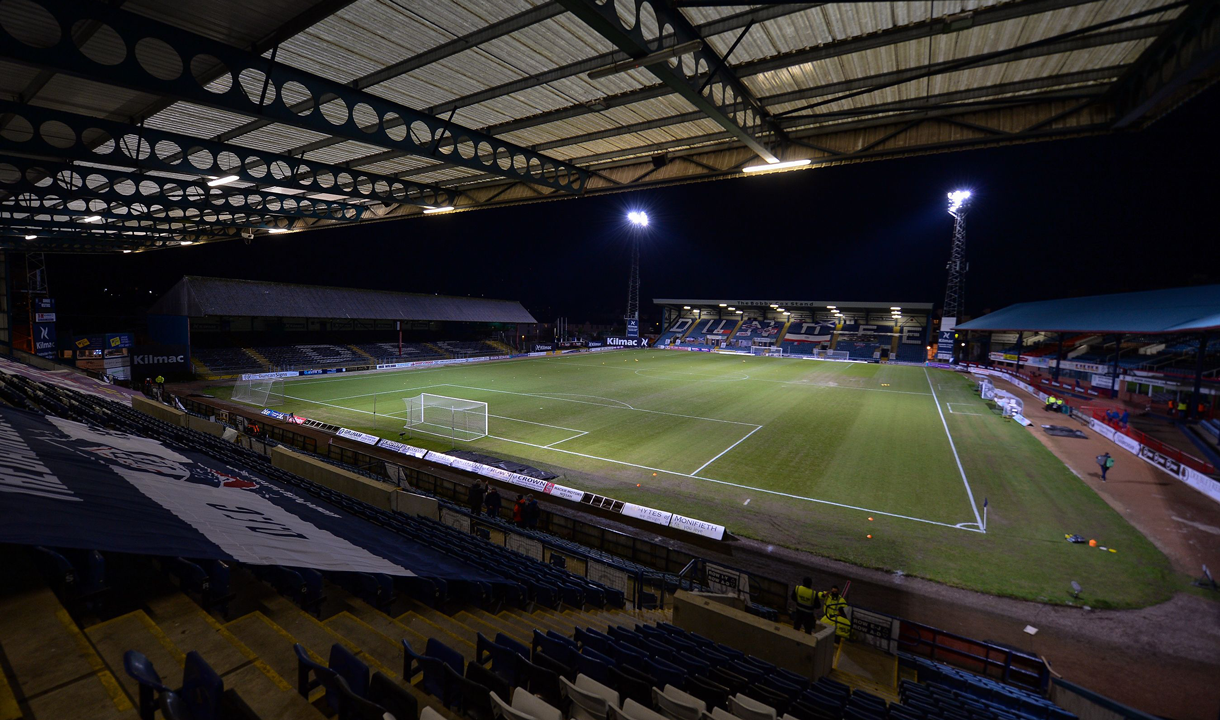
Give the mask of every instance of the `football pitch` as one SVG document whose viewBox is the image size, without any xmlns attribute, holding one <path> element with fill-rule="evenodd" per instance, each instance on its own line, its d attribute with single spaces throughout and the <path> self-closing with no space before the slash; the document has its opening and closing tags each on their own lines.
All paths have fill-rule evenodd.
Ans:
<svg viewBox="0 0 1220 720">
<path fill-rule="evenodd" d="M 1073 579 L 1086 589 L 1080 599 L 1095 607 L 1130 607 L 1160 601 L 1187 584 L 1171 570 L 1166 558 L 1024 428 L 993 413 L 973 391 L 969 378 L 947 371 L 920 367 L 649 350 L 568 355 L 349 375 L 314 376 L 286 381 L 281 409 L 394 439 L 404 430 L 408 399 L 423 393 L 488 403 L 487 437 L 458 442 L 419 428 L 406 430 L 408 443 L 435 450 L 470 449 L 552 470 L 565 485 L 722 524 L 733 533 L 865 566 L 903 573 L 996 594 L 1052 602 L 1069 602 Z M 1065 542 L 1064 533 L 1081 534 L 1119 552 L 1105 552 Z M 231 388 L 213 388 L 218 396 L 227 397 Z"/>
</svg>

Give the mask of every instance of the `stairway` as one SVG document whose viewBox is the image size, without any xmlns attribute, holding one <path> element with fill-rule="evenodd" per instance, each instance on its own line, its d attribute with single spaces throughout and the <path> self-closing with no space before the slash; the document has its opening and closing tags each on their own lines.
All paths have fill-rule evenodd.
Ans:
<svg viewBox="0 0 1220 720">
<path fill-rule="evenodd" d="M 861 690 L 880 697 L 888 702 L 898 702 L 898 665 L 896 656 L 863 643 L 843 640 L 836 648 L 834 667 L 830 674 L 830 678 L 849 686 L 853 691 Z"/>
<path fill-rule="evenodd" d="M 368 360 L 375 365 L 379 360 L 355 345 L 345 345 L 344 347 L 350 350 L 354 353 Z"/>
<path fill-rule="evenodd" d="M 271 368 L 271 363 L 267 358 L 252 348 L 241 348 L 246 354 L 259 363 L 264 370 L 267 370 Z"/>
<path fill-rule="evenodd" d="M 449 358 L 452 356 L 440 347 L 432 343 L 421 343 L 426 347 L 427 347 L 437 354 L 443 358 Z"/>
<path fill-rule="evenodd" d="M 513 354 L 518 351 L 502 341 L 491 339 L 493 340 L 487 340 L 486 342 L 497 349 L 506 354 Z"/>
<path fill-rule="evenodd" d="M 779 347 L 792 323 L 791 317 L 784 324 L 776 338 L 775 342 L 775 346 Z"/>
<path fill-rule="evenodd" d="M 191 356 L 190 360 L 193 366 L 196 375 L 211 375 L 213 374 L 211 370 L 195 356 Z"/>
</svg>

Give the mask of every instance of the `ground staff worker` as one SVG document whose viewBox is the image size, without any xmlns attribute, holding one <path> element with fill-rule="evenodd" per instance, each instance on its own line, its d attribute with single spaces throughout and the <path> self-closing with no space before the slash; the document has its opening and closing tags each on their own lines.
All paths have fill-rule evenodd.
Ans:
<svg viewBox="0 0 1220 720">
<path fill-rule="evenodd" d="M 792 598 L 796 603 L 796 608 L 792 617 L 794 630 L 800 631 L 803 627 L 807 635 L 811 633 L 815 626 L 820 603 L 817 594 L 812 587 L 812 581 L 811 577 L 805 577 L 792 593 Z"/>
<path fill-rule="evenodd" d="M 838 585 L 832 587 L 829 591 L 818 593 L 818 597 L 824 609 L 824 615 L 821 621 L 836 629 L 836 638 L 850 638 L 851 632 L 851 624 L 845 613 L 846 601 L 841 597 Z"/>
</svg>

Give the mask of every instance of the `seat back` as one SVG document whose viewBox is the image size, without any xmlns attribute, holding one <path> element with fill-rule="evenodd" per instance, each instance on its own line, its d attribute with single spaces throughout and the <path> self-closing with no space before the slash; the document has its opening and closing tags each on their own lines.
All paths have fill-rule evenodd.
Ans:
<svg viewBox="0 0 1220 720">
<path fill-rule="evenodd" d="M 565 678 L 561 678 L 561 686 L 563 695 L 570 703 L 568 714 L 572 720 L 605 720 L 608 712 L 608 702 L 604 697 L 579 687 Z"/>
<path fill-rule="evenodd" d="M 739 694 L 729 698 L 729 710 L 735 715 L 743 720 L 776 720 L 776 709 Z"/>
<path fill-rule="evenodd" d="M 607 703 L 616 707 L 621 707 L 620 698 L 619 693 L 612 688 L 602 683 L 591 677 L 581 674 L 576 677 L 575 683 L 576 687 L 584 691 L 595 694 L 603 698 Z"/>
<path fill-rule="evenodd" d="M 426 655 L 439 660 L 450 667 L 460 676 L 464 675 L 465 664 L 464 659 L 461 654 L 434 638 L 429 638 L 426 645 Z"/>
<path fill-rule="evenodd" d="M 628 699 L 624 704 L 622 710 L 622 716 L 628 720 L 667 720 L 664 716 L 652 710 L 643 704 L 639 703 L 632 699 Z"/>
<path fill-rule="evenodd" d="M 324 687 L 328 705 L 337 712 L 339 701 L 335 682 L 338 677 L 334 670 L 312 660 L 303 646 L 297 642 L 293 647 L 298 660 L 297 692 L 303 697 L 308 698 L 310 691 L 316 687 Z"/>
<path fill-rule="evenodd" d="M 162 683 L 161 678 L 150 660 L 145 655 L 134 650 L 129 650 L 124 655 L 124 668 L 127 674 L 139 684 L 139 717 L 143 720 L 153 720 L 156 711 L 158 695 L 164 693 L 169 692 L 169 688 Z"/>
<path fill-rule="evenodd" d="M 533 716 L 515 709 L 507 703 L 497 694 L 493 692 L 489 695 L 493 706 L 493 717 L 499 720 L 538 720 Z M 425 720 L 421 715 L 421 720 Z"/>
<path fill-rule="evenodd" d="M 711 714 L 712 720 L 742 720 L 742 719 L 722 708 L 717 707 L 712 710 Z"/>
<path fill-rule="evenodd" d="M 161 711 L 163 720 L 194 720 L 187 710 L 185 702 L 175 693 L 171 691 L 167 691 L 161 695 L 159 704 Z"/>
<path fill-rule="evenodd" d="M 540 720 L 564 720 L 562 712 L 557 708 L 532 694 L 524 688 L 517 687 L 513 693 L 512 707 L 517 710 Z"/>
<path fill-rule="evenodd" d="M 192 651 L 186 655 L 183 677 L 183 684 L 180 694 L 193 720 L 220 720 L 222 713 L 221 709 L 224 685 L 220 677 L 203 659 L 198 652 Z"/>
<path fill-rule="evenodd" d="M 357 696 L 363 698 L 367 696 L 370 670 L 367 665 L 361 661 L 345 647 L 339 643 L 333 643 L 331 650 L 328 664 L 330 669 L 344 679 L 349 689 Z"/>
<path fill-rule="evenodd" d="M 371 679 L 367 698 L 393 716 L 393 720 L 415 720 L 419 717 L 418 702 L 412 694 L 389 677 L 380 672 L 375 672 Z"/>
</svg>

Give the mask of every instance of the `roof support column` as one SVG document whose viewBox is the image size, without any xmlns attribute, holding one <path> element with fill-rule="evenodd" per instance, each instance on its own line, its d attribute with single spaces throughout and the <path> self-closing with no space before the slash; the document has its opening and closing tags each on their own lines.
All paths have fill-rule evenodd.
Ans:
<svg viewBox="0 0 1220 720">
<path fill-rule="evenodd" d="M 1113 399 L 1118 397 L 1118 388 L 1119 362 L 1121 351 L 1122 334 L 1115 334 L 1115 349 L 1114 358 L 1112 366 L 1111 379 L 1111 387 L 1110 396 Z"/>
<path fill-rule="evenodd" d="M 1023 332 L 1018 332 L 1018 336 L 1016 345 L 1017 353 L 1016 367 L 1015 369 L 1017 374 L 1019 374 L 1021 369 L 1021 355 L 1023 348 Z"/>
<path fill-rule="evenodd" d="M 1060 332 L 1058 335 L 1058 344 L 1056 356 L 1056 361 L 1053 376 L 1053 380 L 1057 383 L 1060 379 L 1060 367 L 1063 354 L 1063 345 L 1064 333 Z"/>
<path fill-rule="evenodd" d="M 1209 339 L 1209 334 L 1205 332 L 1199 335 L 1199 344 L 1196 355 L 1196 363 L 1191 400 L 1186 413 L 1186 419 L 1199 419 L 1199 407 L 1202 403 L 1201 384 L 1205 363 L 1206 352 Z"/>
<path fill-rule="evenodd" d="M 992 366 L 991 353 L 993 332 L 987 332 L 983 356 L 983 365 L 989 368 Z"/>
</svg>

